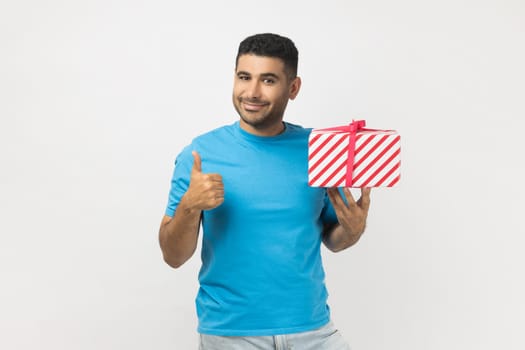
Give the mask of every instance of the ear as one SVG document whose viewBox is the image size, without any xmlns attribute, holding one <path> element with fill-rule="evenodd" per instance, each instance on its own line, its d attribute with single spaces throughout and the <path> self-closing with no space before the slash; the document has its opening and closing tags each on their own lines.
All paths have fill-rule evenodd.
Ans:
<svg viewBox="0 0 525 350">
<path fill-rule="evenodd" d="M 301 79 L 300 77 L 296 77 L 291 83 L 290 85 L 289 92 L 289 96 L 290 100 L 294 100 L 298 94 L 301 86 Z"/>
</svg>

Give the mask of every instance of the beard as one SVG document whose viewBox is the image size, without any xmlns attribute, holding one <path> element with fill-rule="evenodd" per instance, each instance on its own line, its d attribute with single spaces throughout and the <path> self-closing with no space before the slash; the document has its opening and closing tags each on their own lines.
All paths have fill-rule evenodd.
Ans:
<svg viewBox="0 0 525 350">
<path fill-rule="evenodd" d="M 262 130 L 282 122 L 285 107 L 287 101 L 282 105 L 272 105 L 265 101 L 251 99 L 233 96 L 234 107 L 242 120 L 255 129 Z M 257 104 L 261 104 L 265 106 L 261 111 L 248 111 L 242 108 L 242 103 L 244 102 Z"/>
</svg>

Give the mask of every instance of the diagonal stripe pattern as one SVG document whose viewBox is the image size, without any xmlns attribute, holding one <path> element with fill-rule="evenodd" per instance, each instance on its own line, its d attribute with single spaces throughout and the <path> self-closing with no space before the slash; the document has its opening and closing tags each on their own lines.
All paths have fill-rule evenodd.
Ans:
<svg viewBox="0 0 525 350">
<path fill-rule="evenodd" d="M 395 131 L 377 130 L 362 130 L 357 132 L 354 153 L 354 162 L 352 166 L 352 184 L 346 184 L 347 176 L 350 141 L 349 133 L 320 131 L 313 129 L 309 137 L 308 180 L 311 187 L 393 187 L 400 179 L 400 137 Z"/>
</svg>

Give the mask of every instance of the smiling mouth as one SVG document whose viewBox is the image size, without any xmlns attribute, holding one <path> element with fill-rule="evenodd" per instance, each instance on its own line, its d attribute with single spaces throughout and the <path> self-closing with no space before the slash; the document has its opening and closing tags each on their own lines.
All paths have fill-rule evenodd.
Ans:
<svg viewBox="0 0 525 350">
<path fill-rule="evenodd" d="M 262 109 L 266 106 L 267 106 L 267 103 L 257 102 L 253 102 L 242 100 L 241 99 L 241 103 L 243 107 L 246 111 L 258 111 Z"/>
</svg>

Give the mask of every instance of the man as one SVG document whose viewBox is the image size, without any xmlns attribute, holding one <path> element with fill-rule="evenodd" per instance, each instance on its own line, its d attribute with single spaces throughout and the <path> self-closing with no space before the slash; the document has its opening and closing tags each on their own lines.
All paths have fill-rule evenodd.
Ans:
<svg viewBox="0 0 525 350">
<path fill-rule="evenodd" d="M 202 222 L 202 265 L 199 275 L 200 286 L 196 301 L 201 350 L 265 349 L 334 350 L 349 348 L 331 322 L 320 250 L 321 241 L 335 253 L 356 244 L 364 230 L 370 201 L 370 189 L 361 189 L 361 199 L 355 201 L 349 190 L 314 188 L 307 186 L 308 144 L 309 129 L 282 121 L 287 103 L 298 95 L 302 81 L 297 75 L 298 51 L 290 39 L 274 34 L 267 33 L 250 36 L 240 43 L 236 60 L 232 102 L 241 119 L 232 124 L 218 128 L 195 138 L 177 157 L 166 212 L 160 226 L 159 239 L 164 259 L 171 267 L 178 268 L 192 256 L 196 249 L 200 226 Z"/>
</svg>

